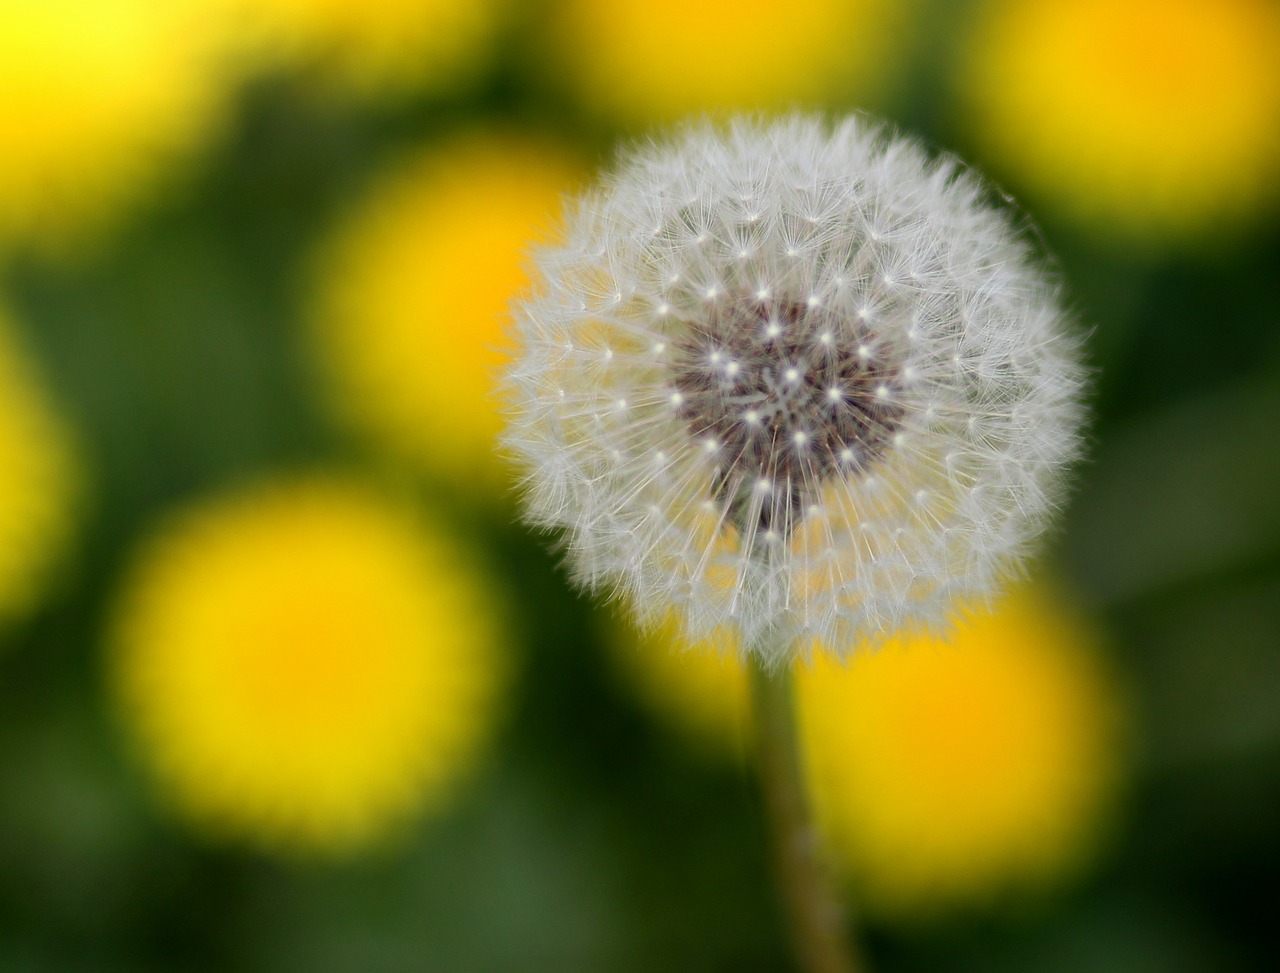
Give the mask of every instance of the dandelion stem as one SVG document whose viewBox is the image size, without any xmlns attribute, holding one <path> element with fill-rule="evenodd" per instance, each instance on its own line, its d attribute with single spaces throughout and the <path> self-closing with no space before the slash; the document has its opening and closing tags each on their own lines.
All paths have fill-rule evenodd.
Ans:
<svg viewBox="0 0 1280 973">
<path fill-rule="evenodd" d="M 767 671 L 753 654 L 751 664 L 751 677 L 758 765 L 761 786 L 772 829 L 774 868 L 794 944 L 804 973 L 865 973 L 866 965 L 853 952 L 844 916 L 822 863 L 820 843 L 809 812 L 803 781 L 793 706 L 792 680 L 789 668 Z"/>
</svg>

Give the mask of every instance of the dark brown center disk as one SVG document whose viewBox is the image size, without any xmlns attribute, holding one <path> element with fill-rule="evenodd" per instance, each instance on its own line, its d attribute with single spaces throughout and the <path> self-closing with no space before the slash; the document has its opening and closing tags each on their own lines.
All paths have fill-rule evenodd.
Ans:
<svg viewBox="0 0 1280 973">
<path fill-rule="evenodd" d="M 797 302 L 722 301 L 708 319 L 690 323 L 690 332 L 677 343 L 673 372 L 674 400 L 695 438 L 719 459 L 714 488 L 729 518 L 746 536 L 771 540 L 785 538 L 819 496 L 823 480 L 865 470 L 887 447 L 903 416 L 901 371 L 898 364 L 889 360 L 860 321 L 840 320 L 824 309 Z"/>
</svg>

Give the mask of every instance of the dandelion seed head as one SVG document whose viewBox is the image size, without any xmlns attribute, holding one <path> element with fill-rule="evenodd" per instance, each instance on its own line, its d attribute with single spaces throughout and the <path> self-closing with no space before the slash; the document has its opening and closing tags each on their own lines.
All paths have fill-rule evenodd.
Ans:
<svg viewBox="0 0 1280 973">
<path fill-rule="evenodd" d="M 727 630 L 747 649 L 777 662 L 815 639 L 835 648 L 876 642 L 902 628 L 930 627 L 944 620 L 957 598 L 987 598 L 1021 559 L 1059 498 L 1062 466 L 1077 453 L 1081 375 L 1054 288 L 978 178 L 951 158 L 931 159 L 917 147 L 858 117 L 834 124 L 800 117 L 686 128 L 669 142 L 634 152 L 600 188 L 569 206 L 563 245 L 539 251 L 536 291 L 516 307 L 519 353 L 510 375 L 511 419 L 505 443 L 524 467 L 529 516 L 537 524 L 567 529 L 570 564 L 581 583 L 621 594 L 647 624 L 674 613 L 691 641 Z M 616 352 L 609 369 L 592 364 L 604 344 Z M 624 295 L 605 309 L 597 297 L 603 293 Z M 660 476 L 653 467 L 655 449 L 667 458 Z"/>
</svg>

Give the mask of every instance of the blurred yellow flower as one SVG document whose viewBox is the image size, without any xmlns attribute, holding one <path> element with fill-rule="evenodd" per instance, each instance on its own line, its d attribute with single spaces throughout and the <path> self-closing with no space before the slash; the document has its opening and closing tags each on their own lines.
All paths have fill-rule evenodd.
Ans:
<svg viewBox="0 0 1280 973">
<path fill-rule="evenodd" d="M 1220 235 L 1224 225 L 1248 218 L 1266 198 L 1276 196 L 1280 140 L 1280 8 L 1268 0 L 990 0 L 962 57 L 959 84 L 970 123 L 994 160 L 1024 185 L 1077 217 L 1123 239 L 1157 241 L 1166 236 Z"/>
<path fill-rule="evenodd" d="M 1016 591 L 994 612 L 970 617 L 946 643 L 925 637 L 899 638 L 876 653 L 857 655 L 844 665 L 821 653 L 812 666 L 796 664 L 798 720 L 816 815 L 838 860 L 847 866 L 866 906 L 890 918 L 933 914 L 1009 891 L 1051 884 L 1069 874 L 1094 846 L 1118 779 L 1118 695 L 1100 658 L 1094 633 L 1044 586 Z M 702 737 L 733 738 L 746 718 L 748 689 L 742 665 L 707 651 L 681 652 L 664 632 L 639 651 L 623 650 L 624 666 L 650 705 Z"/>
<path fill-rule="evenodd" d="M 896 74 L 903 4 L 885 0 L 815 0 L 803 3 L 768 0 L 560 0 L 550 19 L 549 52 L 555 72 L 564 74 L 580 97 L 597 110 L 637 123 L 676 118 L 690 113 L 777 108 L 830 97 L 855 96 L 862 99 L 882 91 Z"/>
<path fill-rule="evenodd" d="M 1117 700 L 1097 652 L 1095 635 L 1048 591 L 1024 589 L 1006 598 L 996 611 L 968 618 L 945 643 L 921 638 L 900 641 L 843 668 L 824 658 L 798 673 L 801 732 L 817 814 L 836 851 L 847 860 L 870 905 L 890 914 L 925 912 L 1061 877 L 1088 851 L 1117 778 Z"/>
<path fill-rule="evenodd" d="M 0 621 L 6 621 L 28 610 L 42 593 L 48 574 L 63 553 L 73 525 L 73 511 L 80 480 L 71 435 L 49 401 L 31 365 L 19 347 L 6 314 L 0 308 Z"/>
<path fill-rule="evenodd" d="M 196 822 L 217 833 L 299 853 L 341 853 L 359 849 L 414 812 L 442 801 L 490 732 L 505 667 L 494 599 L 451 541 L 426 524 L 354 484 L 316 478 L 215 499 L 187 511 L 140 551 L 114 617 L 111 673 L 126 722 L 169 799 Z"/>
<path fill-rule="evenodd" d="M 229 79 L 216 58 L 213 28 L 199 0 L 38 0 L 0 0 L 0 248 L 16 239 L 50 249 L 65 249 L 85 242 L 182 153 L 191 151 L 210 135 L 228 103 Z"/>
<path fill-rule="evenodd" d="M 497 372 L 507 354 L 508 301 L 527 284 L 527 248 L 559 214 L 561 194 L 574 186 L 580 171 L 565 152 L 528 139 L 491 133 L 462 136 L 404 161 L 380 181 L 324 245 L 315 266 L 312 332 L 327 392 L 343 417 L 400 456 L 429 471 L 445 471 L 498 484 L 501 467 L 494 459 L 496 438 L 502 426 L 495 392 Z"/>
<path fill-rule="evenodd" d="M 462 82 L 475 75 L 487 60 L 491 41 L 509 0 L 222 0 L 237 21 L 252 58 L 272 64 L 309 69 L 330 90 L 365 96 L 400 93 Z"/>
</svg>

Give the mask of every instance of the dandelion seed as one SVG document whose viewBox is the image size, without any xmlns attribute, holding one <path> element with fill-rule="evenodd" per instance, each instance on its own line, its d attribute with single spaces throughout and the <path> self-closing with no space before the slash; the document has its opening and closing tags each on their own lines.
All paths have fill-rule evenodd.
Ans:
<svg viewBox="0 0 1280 973">
<path fill-rule="evenodd" d="M 807 649 L 816 640 L 842 653 L 902 629 L 942 624 L 957 599 L 988 599 L 1025 554 L 1059 496 L 1060 470 L 1077 452 L 1081 374 L 1053 288 L 977 177 L 950 158 L 931 160 L 916 146 L 856 117 L 831 127 L 816 118 L 687 128 L 669 143 L 633 153 L 604 185 L 569 208 L 563 246 L 539 251 L 540 287 L 516 308 L 520 355 L 509 376 L 513 409 L 506 444 L 525 468 L 529 517 L 538 525 L 567 528 L 571 565 L 579 582 L 624 596 L 647 625 L 674 613 L 691 642 L 725 631 L 770 664 Z M 619 356 L 607 373 L 591 366 L 590 348 L 604 340 Z M 590 296 L 605 291 L 626 297 L 603 314 Z M 651 459 L 657 449 L 668 457 L 665 476 L 654 476 Z M 757 244 L 745 260 L 734 242 L 748 234 Z"/>
</svg>

